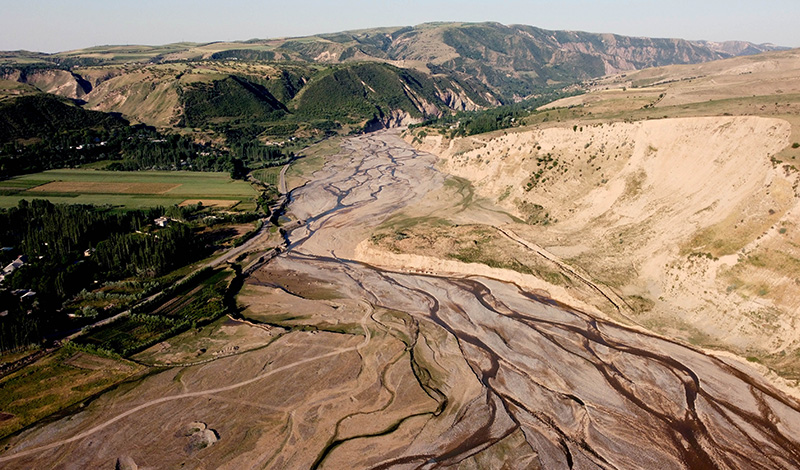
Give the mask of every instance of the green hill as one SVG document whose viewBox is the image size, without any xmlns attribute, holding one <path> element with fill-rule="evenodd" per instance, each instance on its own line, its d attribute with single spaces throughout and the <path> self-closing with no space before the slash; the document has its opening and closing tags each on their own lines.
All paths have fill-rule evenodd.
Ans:
<svg viewBox="0 0 800 470">
<path fill-rule="evenodd" d="M 298 95 L 295 104 L 298 113 L 308 116 L 331 119 L 343 119 L 350 122 L 356 122 L 376 116 L 387 116 L 393 113 L 401 113 L 412 119 L 421 120 L 426 117 L 442 115 L 451 109 L 443 96 L 445 90 L 453 91 L 457 86 L 453 82 L 443 78 L 437 79 L 417 71 L 402 69 L 385 64 L 373 63 L 366 63 L 335 68 L 314 78 Z M 462 88 L 465 98 L 476 101 L 478 106 L 486 106 L 491 105 L 474 90 L 467 91 Z"/>
<path fill-rule="evenodd" d="M 0 143 L 5 143 L 17 140 L 43 138 L 55 134 L 70 131 L 83 130 L 89 128 L 100 128 L 107 129 L 123 126 L 128 123 L 116 116 L 106 113 L 85 110 L 79 107 L 69 104 L 62 99 L 53 95 L 43 94 L 36 94 L 3 100 L 0 104 Z"/>
<path fill-rule="evenodd" d="M 203 127 L 214 124 L 244 119 L 252 121 L 268 121 L 280 118 L 286 111 L 286 107 L 264 87 L 250 82 L 243 78 L 235 76 L 229 76 L 221 80 L 216 80 L 209 83 L 199 82 L 185 87 L 182 92 L 181 101 L 184 111 L 183 124 L 190 127 Z"/>
</svg>

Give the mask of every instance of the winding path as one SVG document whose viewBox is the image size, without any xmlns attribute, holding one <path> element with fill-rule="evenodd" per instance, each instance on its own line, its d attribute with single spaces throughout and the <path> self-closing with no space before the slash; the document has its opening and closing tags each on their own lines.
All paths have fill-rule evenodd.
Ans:
<svg viewBox="0 0 800 470">
<path fill-rule="evenodd" d="M 365 334 L 364 341 L 356 346 L 338 349 L 322 355 L 307 358 L 284 365 L 243 381 L 217 388 L 174 395 L 148 401 L 103 422 L 70 438 L 57 441 L 47 445 L 37 447 L 8 455 L 0 455 L 0 463 L 39 453 L 86 438 L 122 420 L 147 408 L 168 402 L 216 394 L 233 390 L 258 382 L 278 373 L 297 367 L 297 366 L 354 351 L 358 351 L 368 346 L 371 338 L 371 333 L 368 327 L 367 321 L 370 317 L 372 311 L 368 311 L 361 320 L 361 325 Z"/>
</svg>

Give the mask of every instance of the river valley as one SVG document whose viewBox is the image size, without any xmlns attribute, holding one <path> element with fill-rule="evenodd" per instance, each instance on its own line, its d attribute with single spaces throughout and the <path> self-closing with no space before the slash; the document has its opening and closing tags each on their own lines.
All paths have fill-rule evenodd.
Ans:
<svg viewBox="0 0 800 470">
<path fill-rule="evenodd" d="M 262 345 L 205 364 L 164 368 L 104 394 L 73 413 L 26 430 L 7 441 L 0 454 L 2 468 L 298 468 L 340 468 L 699 469 L 793 469 L 800 463 L 800 403 L 776 390 L 744 362 L 712 355 L 563 303 L 509 281 L 475 275 L 390 269 L 358 260 L 357 246 L 389 217 L 408 208 L 448 217 L 455 223 L 504 224 L 512 219 L 490 207 L 461 212 L 449 209 L 444 176 L 435 169 L 436 157 L 414 150 L 391 131 L 346 139 L 340 156 L 330 159 L 310 182 L 292 192 L 288 211 L 304 224 L 287 233 L 288 249 L 248 277 L 238 299 L 242 318 L 228 319 L 225 327 L 263 336 Z"/>
</svg>

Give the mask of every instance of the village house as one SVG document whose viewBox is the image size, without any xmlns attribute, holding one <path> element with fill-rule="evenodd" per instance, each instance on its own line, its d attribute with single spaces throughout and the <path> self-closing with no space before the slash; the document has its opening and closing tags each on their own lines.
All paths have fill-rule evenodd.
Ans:
<svg viewBox="0 0 800 470">
<path fill-rule="evenodd" d="M 24 255 L 20 255 L 17 259 L 8 264 L 2 271 L 0 275 L 0 283 L 7 277 L 24 265 L 28 258 Z"/>
</svg>

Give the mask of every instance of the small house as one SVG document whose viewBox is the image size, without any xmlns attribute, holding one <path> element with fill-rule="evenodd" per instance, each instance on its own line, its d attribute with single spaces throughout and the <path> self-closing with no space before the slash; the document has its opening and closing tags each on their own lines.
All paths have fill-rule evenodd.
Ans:
<svg viewBox="0 0 800 470">
<path fill-rule="evenodd" d="M 37 293 L 33 291 L 29 291 L 25 293 L 20 297 L 20 300 L 30 299 L 36 296 L 37 294 Z"/>
<path fill-rule="evenodd" d="M 20 255 L 17 259 L 13 261 L 9 264 L 3 269 L 2 273 L 7 276 L 11 274 L 18 269 L 24 265 L 27 258 L 23 255 Z"/>
</svg>

